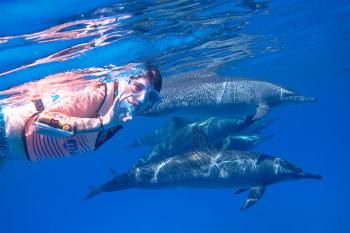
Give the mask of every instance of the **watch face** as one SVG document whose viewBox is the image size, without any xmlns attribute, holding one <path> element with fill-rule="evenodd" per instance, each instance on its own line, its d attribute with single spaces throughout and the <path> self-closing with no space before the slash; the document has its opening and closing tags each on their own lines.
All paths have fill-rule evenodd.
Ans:
<svg viewBox="0 0 350 233">
<path fill-rule="evenodd" d="M 62 129 L 66 131 L 70 131 L 72 127 L 68 124 L 67 123 L 63 125 Z"/>
</svg>

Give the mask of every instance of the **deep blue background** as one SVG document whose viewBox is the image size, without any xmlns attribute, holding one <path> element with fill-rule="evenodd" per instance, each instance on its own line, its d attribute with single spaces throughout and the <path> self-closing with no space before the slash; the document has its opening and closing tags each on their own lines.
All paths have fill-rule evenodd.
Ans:
<svg viewBox="0 0 350 233">
<path fill-rule="evenodd" d="M 350 118 L 350 67 L 349 56 L 350 48 L 349 5 L 347 1 L 270 1 L 268 12 L 253 12 L 244 33 L 258 34 L 279 41 L 276 51 L 253 53 L 241 59 L 221 64 L 218 70 L 221 74 L 267 80 L 289 87 L 303 94 L 318 97 L 319 103 L 284 106 L 274 110 L 268 117 L 280 119 L 264 131 L 277 136 L 253 150 L 286 158 L 308 171 L 320 174 L 325 178 L 321 181 L 297 181 L 270 186 L 258 204 L 245 212 L 238 210 L 247 195 L 235 195 L 233 190 L 220 190 L 176 189 L 147 191 L 143 190 L 133 190 L 104 194 L 86 202 L 80 201 L 90 185 L 101 184 L 112 177 L 108 170 L 112 167 L 121 172 L 127 170 L 137 158 L 147 151 L 147 147 L 131 150 L 122 147 L 140 134 L 140 126 L 148 125 L 142 132 L 164 123 L 167 119 L 137 119 L 126 126 L 124 130 L 96 152 L 79 157 L 34 163 L 16 161 L 9 162 L 0 174 L 0 233 L 30 232 L 41 233 L 61 233 L 82 232 L 86 233 L 123 232 L 282 232 L 315 232 L 350 232 L 349 213 L 350 205 L 348 199 L 350 192 L 349 172 Z M 56 7 L 53 1 L 6 1 L 1 3 L 7 13 L 2 20 L 0 30 L 1 36 L 27 33 L 45 29 L 75 15 L 90 11 L 99 5 L 112 3 L 108 1 L 95 5 L 68 1 Z M 122 63 L 141 59 L 151 46 L 161 46 L 151 53 L 150 58 L 161 52 L 171 54 L 177 46 L 174 39 L 181 39 L 184 44 L 190 36 L 177 37 L 139 42 L 137 35 L 131 38 L 137 45 L 138 51 L 130 53 L 117 62 Z M 62 68 L 55 64 L 48 68 L 26 70 L 26 77 L 56 72 L 65 68 L 63 63 Z M 0 60 L 10 68 L 14 56 L 22 57 L 21 50 L 16 50 L 16 54 L 0 52 Z M 89 66 L 93 55 L 100 56 L 98 51 L 84 59 L 76 59 L 67 65 L 69 70 L 74 66 Z M 24 72 L 10 76 L 0 76 L 4 86 L 17 82 Z M 125 44 L 123 40 L 106 49 L 111 53 L 115 50 L 118 57 Z M 263 49 L 268 47 L 268 43 L 261 43 L 257 40 L 251 45 Z M 25 5 L 32 5 L 33 13 L 22 9 Z M 166 65 L 160 63 L 160 68 L 164 67 L 164 73 L 175 73 L 166 69 Z M 7 60 L 5 54 L 11 54 L 12 58 Z M 41 23 L 35 23 L 40 18 Z"/>
</svg>

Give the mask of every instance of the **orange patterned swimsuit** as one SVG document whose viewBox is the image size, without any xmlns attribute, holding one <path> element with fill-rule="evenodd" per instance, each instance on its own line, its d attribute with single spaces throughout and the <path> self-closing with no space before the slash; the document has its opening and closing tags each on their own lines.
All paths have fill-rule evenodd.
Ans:
<svg viewBox="0 0 350 233">
<path fill-rule="evenodd" d="M 82 134 L 65 137 L 58 137 L 36 133 L 34 125 L 35 120 L 38 113 L 32 116 L 27 122 L 24 130 L 25 134 L 24 136 L 27 155 L 27 158 L 32 161 L 51 158 L 66 157 L 77 155 L 97 149 L 104 142 L 115 134 L 123 126 L 117 126 L 108 130 L 103 130 L 96 132 L 89 132 Z M 113 82 L 105 84 L 105 95 L 102 103 L 95 115 L 100 116 L 105 115 L 112 105 L 115 97 L 114 94 L 114 83 Z M 68 112 L 64 114 L 71 114 Z"/>
</svg>

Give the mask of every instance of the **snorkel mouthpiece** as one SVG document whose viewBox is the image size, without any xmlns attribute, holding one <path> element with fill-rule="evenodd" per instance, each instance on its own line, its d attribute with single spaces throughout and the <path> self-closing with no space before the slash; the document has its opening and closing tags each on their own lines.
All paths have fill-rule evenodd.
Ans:
<svg viewBox="0 0 350 233">
<path fill-rule="evenodd" d="M 128 83 L 128 79 L 123 77 L 124 78 L 119 78 L 118 84 L 118 88 L 115 91 L 116 100 L 118 101 L 117 109 L 116 110 L 116 114 L 117 114 L 119 119 L 120 119 L 124 122 L 130 119 L 132 119 L 133 113 L 133 108 L 132 104 L 129 103 L 128 98 L 133 95 L 131 94 L 126 94 L 125 91 L 127 87 Z"/>
<path fill-rule="evenodd" d="M 123 121 L 131 120 L 135 111 L 135 106 L 130 103 L 129 103 L 128 99 L 129 95 L 128 97 L 126 97 L 119 103 L 118 112 L 119 118 Z"/>
</svg>

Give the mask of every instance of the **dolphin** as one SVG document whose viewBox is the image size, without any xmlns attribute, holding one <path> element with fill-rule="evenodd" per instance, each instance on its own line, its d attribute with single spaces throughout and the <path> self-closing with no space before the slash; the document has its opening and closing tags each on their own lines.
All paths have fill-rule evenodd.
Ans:
<svg viewBox="0 0 350 233">
<path fill-rule="evenodd" d="M 192 129 L 196 127 L 201 129 L 213 144 L 223 145 L 222 141 L 228 136 L 240 131 L 245 121 L 244 119 L 226 119 L 214 117 L 203 120 L 192 122 L 182 118 L 174 117 L 172 122 L 148 135 L 140 138 L 133 143 L 132 146 L 141 145 L 147 145 L 152 146 L 151 151 L 141 158 L 136 165 L 156 162 L 175 155 L 184 153 L 192 149 L 193 142 L 193 136 Z M 236 138 L 234 145 L 239 145 L 248 144 L 244 142 L 248 139 L 243 137 L 240 139 Z"/>
<path fill-rule="evenodd" d="M 245 122 L 240 119 L 215 118 L 201 119 L 191 119 L 183 117 L 173 117 L 170 121 L 163 126 L 152 131 L 144 135 L 139 137 L 128 146 L 128 148 L 133 148 L 143 146 L 154 146 L 165 141 L 169 141 L 168 137 L 169 138 L 176 137 L 177 134 L 182 133 L 190 133 L 190 138 L 192 135 L 190 129 L 195 126 L 204 126 L 208 129 L 208 124 L 211 124 L 211 128 L 210 132 L 221 130 L 225 127 L 230 127 L 226 129 L 235 134 L 238 130 L 242 135 L 253 135 L 257 134 L 268 126 L 277 119 L 269 120 L 260 120 L 255 122 L 249 126 L 242 130 L 242 124 Z M 186 128 L 189 130 L 182 130 Z M 185 137 L 187 135 L 181 135 Z"/>
<path fill-rule="evenodd" d="M 221 151 L 212 149 L 212 148 L 204 134 L 200 129 L 195 128 L 193 131 L 196 138 L 195 146 L 197 150 L 170 158 L 156 163 L 135 167 L 127 172 L 116 176 L 110 181 L 98 187 L 92 188 L 83 200 L 89 199 L 103 192 L 111 192 L 134 188 L 148 189 L 171 188 L 175 187 L 204 188 L 236 188 L 240 189 L 235 193 L 249 192 L 248 197 L 240 210 L 246 210 L 257 202 L 263 195 L 267 186 L 276 183 L 289 180 L 310 179 L 323 179 L 320 175 L 313 174 L 306 172 L 289 162 L 283 159 L 263 154 L 231 150 Z"/>
<path fill-rule="evenodd" d="M 193 140 L 192 137 L 182 138 L 180 139 L 182 140 L 169 146 L 169 143 L 163 143 L 157 144 L 145 155 L 139 159 L 135 165 L 136 166 L 144 165 L 160 161 L 165 159 L 170 158 L 175 154 L 179 154 L 181 152 L 185 153 L 191 150 L 190 144 Z M 232 134 L 221 140 L 221 138 L 216 138 L 219 140 L 213 145 L 216 149 L 221 150 L 248 150 L 275 136 L 273 135 L 262 136 L 258 135 L 238 135 Z"/>
<path fill-rule="evenodd" d="M 163 80 L 163 84 L 161 92 L 162 101 L 158 104 L 141 114 L 147 116 L 175 115 L 178 116 L 201 116 L 234 117 L 251 116 L 248 120 L 254 121 L 263 118 L 269 111 L 271 107 L 287 103 L 314 102 L 318 100 L 313 97 L 302 96 L 281 86 L 263 81 L 243 79 L 227 77 L 222 77 L 214 73 L 194 72 L 190 72 L 174 77 L 170 77 Z"/>
</svg>

